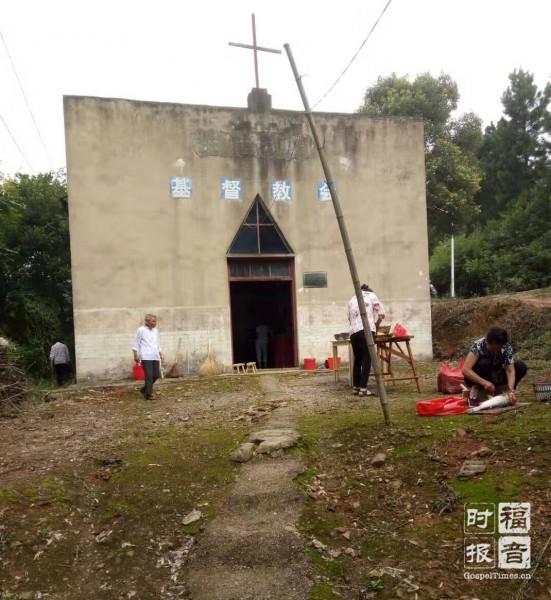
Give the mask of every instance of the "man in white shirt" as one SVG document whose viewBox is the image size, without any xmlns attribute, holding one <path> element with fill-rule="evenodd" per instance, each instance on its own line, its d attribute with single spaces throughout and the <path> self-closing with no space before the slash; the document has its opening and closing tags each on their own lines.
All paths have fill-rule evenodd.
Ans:
<svg viewBox="0 0 551 600">
<path fill-rule="evenodd" d="M 52 345 L 49 358 L 59 386 L 63 385 L 71 370 L 71 363 L 70 354 L 67 346 L 59 340 L 55 340 L 57 341 Z"/>
<path fill-rule="evenodd" d="M 146 314 L 144 321 L 144 325 L 139 327 L 134 338 L 134 343 L 132 348 L 135 362 L 142 364 L 145 376 L 145 385 L 139 390 L 147 400 L 153 399 L 153 385 L 160 375 L 160 364 L 162 360 L 158 330 L 156 329 L 157 321 L 157 316 L 150 314 Z"/>
<path fill-rule="evenodd" d="M 348 304 L 348 318 L 350 325 L 350 339 L 354 355 L 353 378 L 354 394 L 361 396 L 368 396 L 373 395 L 367 388 L 371 367 L 371 359 L 365 338 L 363 326 L 356 296 L 354 295 Z M 380 323 L 385 317 L 385 309 L 375 293 L 370 289 L 368 285 L 364 284 L 361 287 L 370 329 L 374 335 Z"/>
</svg>

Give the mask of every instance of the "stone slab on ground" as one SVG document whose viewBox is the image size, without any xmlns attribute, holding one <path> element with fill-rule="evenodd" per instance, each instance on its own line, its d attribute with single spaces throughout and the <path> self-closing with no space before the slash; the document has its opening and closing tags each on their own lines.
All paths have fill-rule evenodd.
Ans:
<svg viewBox="0 0 551 600">
<path fill-rule="evenodd" d="M 279 428 L 275 429 L 265 429 L 255 432 L 249 436 L 249 442 L 256 443 L 261 443 L 261 442 L 276 438 L 287 437 L 292 439 L 296 442 L 300 438 L 300 434 L 296 430 L 289 428 Z"/>
<path fill-rule="evenodd" d="M 487 469 L 487 465 L 482 461 L 478 459 L 470 459 L 464 461 L 458 474 L 458 478 L 463 479 L 468 479 L 484 473 L 485 473 Z"/>
<path fill-rule="evenodd" d="M 234 451 L 230 457 L 232 461 L 241 463 L 246 462 L 253 457 L 255 448 L 255 444 L 248 442 L 240 445 L 238 449 Z"/>
<path fill-rule="evenodd" d="M 296 438 L 289 436 L 281 436 L 269 438 L 260 443 L 255 451 L 259 454 L 268 454 L 276 451 L 290 448 L 296 445 Z"/>
</svg>

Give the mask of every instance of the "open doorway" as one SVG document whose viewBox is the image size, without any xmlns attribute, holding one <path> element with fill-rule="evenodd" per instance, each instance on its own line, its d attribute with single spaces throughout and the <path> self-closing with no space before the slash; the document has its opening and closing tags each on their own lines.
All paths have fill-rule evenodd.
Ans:
<svg viewBox="0 0 551 600">
<path fill-rule="evenodd" d="M 294 311 L 292 293 L 292 281 L 265 281 L 230 281 L 230 288 L 232 323 L 232 333 L 234 362 L 256 362 L 258 367 L 271 368 L 295 367 L 294 336 Z"/>
<path fill-rule="evenodd" d="M 296 366 L 297 359 L 294 274 L 294 253 L 261 197 L 257 193 L 228 249 L 228 269 L 232 326 L 233 363 L 256 362 L 258 368 L 280 368 Z"/>
</svg>

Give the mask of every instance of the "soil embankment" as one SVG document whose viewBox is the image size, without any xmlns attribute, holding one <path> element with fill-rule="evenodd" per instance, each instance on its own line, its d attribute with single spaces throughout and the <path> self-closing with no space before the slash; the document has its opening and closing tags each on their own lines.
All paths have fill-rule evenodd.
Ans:
<svg viewBox="0 0 551 600">
<path fill-rule="evenodd" d="M 434 356 L 438 359 L 455 358 L 466 353 L 471 342 L 484 334 L 489 327 L 497 325 L 505 328 L 509 333 L 518 356 L 525 359 L 538 360 L 551 360 L 551 289 L 547 289 L 508 295 L 493 296 L 469 299 L 440 300 L 433 303 L 432 310 L 432 317 Z"/>
</svg>

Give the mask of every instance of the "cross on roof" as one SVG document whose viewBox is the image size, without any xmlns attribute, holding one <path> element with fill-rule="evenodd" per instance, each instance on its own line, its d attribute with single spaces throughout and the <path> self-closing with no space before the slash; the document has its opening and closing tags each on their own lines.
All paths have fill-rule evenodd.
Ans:
<svg viewBox="0 0 551 600">
<path fill-rule="evenodd" d="M 258 59 L 257 56 L 257 52 L 260 51 L 272 53 L 281 54 L 281 50 L 258 46 L 256 40 L 256 31 L 255 16 L 253 12 L 252 17 L 252 25 L 253 43 L 252 45 L 239 43 L 229 42 L 229 46 L 239 47 L 253 50 L 254 58 L 255 78 L 256 88 L 259 88 Z"/>
</svg>

